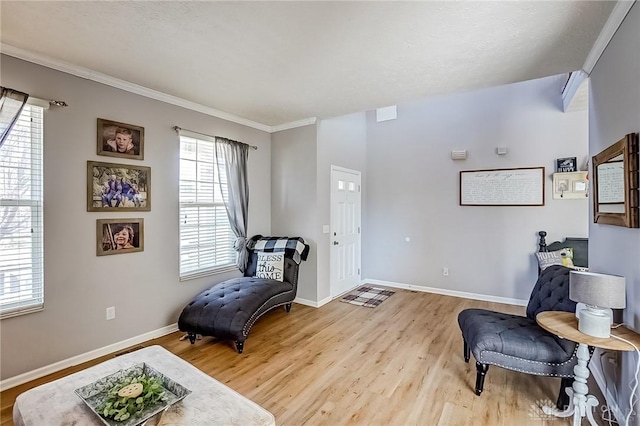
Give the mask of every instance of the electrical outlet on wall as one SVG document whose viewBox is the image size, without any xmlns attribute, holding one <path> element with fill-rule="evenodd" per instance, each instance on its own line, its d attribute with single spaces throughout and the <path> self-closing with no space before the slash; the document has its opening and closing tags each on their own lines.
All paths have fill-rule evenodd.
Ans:
<svg viewBox="0 0 640 426">
<path fill-rule="evenodd" d="M 115 319 L 115 307 L 107 307 L 106 310 L 106 320 L 110 320 Z"/>
<path fill-rule="evenodd" d="M 448 267 L 444 267 L 443 266 L 442 271 L 443 276 L 448 276 L 449 274 L 449 269 Z"/>
<path fill-rule="evenodd" d="M 617 367 L 619 364 L 619 352 L 617 351 L 610 351 L 612 352 L 607 352 L 606 356 L 609 363 Z"/>
</svg>

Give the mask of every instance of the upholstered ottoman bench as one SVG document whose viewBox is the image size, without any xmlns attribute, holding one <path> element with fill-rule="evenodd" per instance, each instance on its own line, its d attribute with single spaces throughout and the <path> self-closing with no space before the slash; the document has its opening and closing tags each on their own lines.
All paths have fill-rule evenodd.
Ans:
<svg viewBox="0 0 640 426">
<path fill-rule="evenodd" d="M 96 426 L 105 425 L 104 421 L 97 415 L 75 394 L 74 390 L 94 382 L 118 371 L 144 362 L 192 391 L 186 398 L 149 421 L 146 425 L 237 425 L 276 426 L 273 414 L 160 346 L 151 346 L 116 357 L 67 376 L 33 388 L 19 395 L 16 400 L 13 409 L 13 421 L 16 426 L 58 426 L 63 425 Z"/>
<path fill-rule="evenodd" d="M 189 340 L 194 343 L 197 334 L 215 337 L 222 340 L 234 340 L 238 354 L 243 352 L 244 343 L 253 324 L 265 313 L 282 305 L 288 313 L 297 293 L 299 262 L 306 259 L 310 247 L 300 238 L 263 238 L 256 236 L 250 240 L 249 261 L 243 277 L 231 279 L 217 284 L 197 295 L 183 310 L 178 321 L 179 329 L 188 333 Z M 282 257 L 282 268 L 264 267 L 260 260 L 265 258 L 265 253 L 257 248 L 265 248 L 263 241 L 276 241 L 274 240 L 299 242 L 297 251 L 273 251 L 273 246 L 266 257 L 271 258 Z"/>
</svg>

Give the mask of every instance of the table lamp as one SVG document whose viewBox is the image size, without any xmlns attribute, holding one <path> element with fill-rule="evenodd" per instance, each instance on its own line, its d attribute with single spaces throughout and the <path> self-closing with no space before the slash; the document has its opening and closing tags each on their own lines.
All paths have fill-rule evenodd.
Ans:
<svg viewBox="0 0 640 426">
<path fill-rule="evenodd" d="M 620 309 L 625 308 L 625 277 L 579 271 L 570 271 L 569 298 L 574 301 L 583 303 L 587 306 L 578 313 L 580 332 L 594 337 L 605 338 L 610 337 L 611 318 L 610 309 Z"/>
</svg>

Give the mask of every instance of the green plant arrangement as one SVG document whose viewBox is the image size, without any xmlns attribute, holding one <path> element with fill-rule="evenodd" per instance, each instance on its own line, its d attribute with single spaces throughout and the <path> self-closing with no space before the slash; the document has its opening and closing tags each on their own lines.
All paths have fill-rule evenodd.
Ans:
<svg viewBox="0 0 640 426">
<path fill-rule="evenodd" d="M 141 412 L 147 408 L 160 402 L 165 402 L 167 399 L 161 380 L 143 374 L 143 375 L 127 378 L 110 389 L 106 400 L 104 406 L 98 408 L 98 412 L 106 418 L 112 419 L 116 421 L 124 421 L 131 417 Z"/>
<path fill-rule="evenodd" d="M 81 398 L 106 426 L 137 426 L 181 400 L 191 393 L 191 391 L 153 368 L 146 363 L 138 363 L 128 368 L 120 370 L 75 390 L 76 395 Z"/>
</svg>

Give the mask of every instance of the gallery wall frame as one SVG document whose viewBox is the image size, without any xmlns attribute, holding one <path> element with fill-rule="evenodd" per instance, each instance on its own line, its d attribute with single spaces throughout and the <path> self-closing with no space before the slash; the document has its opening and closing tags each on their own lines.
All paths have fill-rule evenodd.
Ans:
<svg viewBox="0 0 640 426">
<path fill-rule="evenodd" d="M 91 212 L 120 211 L 151 211 L 151 171 L 150 167 L 111 163 L 87 161 L 87 211 Z"/>
<path fill-rule="evenodd" d="M 132 253 L 144 251 L 144 218 L 124 218 L 122 219 L 97 219 L 96 224 L 96 252 L 97 256 Z"/>
<path fill-rule="evenodd" d="M 97 121 L 97 155 L 131 159 L 144 160 L 144 127 L 98 118 Z"/>
</svg>

